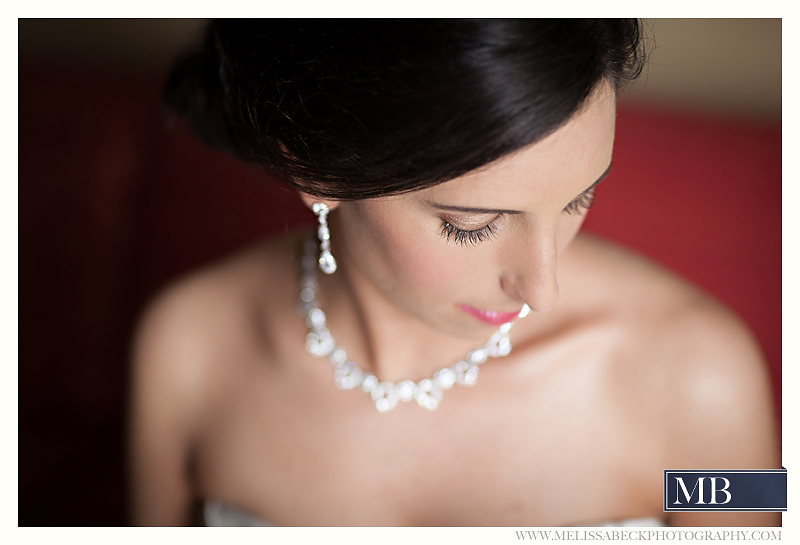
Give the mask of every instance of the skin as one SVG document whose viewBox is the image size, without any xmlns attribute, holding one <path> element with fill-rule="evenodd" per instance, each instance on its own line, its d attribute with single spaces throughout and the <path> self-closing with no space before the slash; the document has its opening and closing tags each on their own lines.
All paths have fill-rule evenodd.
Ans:
<svg viewBox="0 0 800 545">
<path fill-rule="evenodd" d="M 278 525 L 572 525 L 648 516 L 662 518 L 662 470 L 674 468 L 780 468 L 766 369 L 750 333 L 731 313 L 683 281 L 626 250 L 578 232 L 586 212 L 568 213 L 564 208 L 602 176 L 611 162 L 615 105 L 613 89 L 603 83 L 569 122 L 545 139 L 484 168 L 438 186 L 400 196 L 347 203 L 329 202 L 333 250 L 340 268 L 333 276 L 320 275 L 320 302 L 336 340 L 358 364 L 383 380 L 423 379 L 485 341 L 495 329 L 461 310 L 460 303 L 491 311 L 516 311 L 526 302 L 535 311 L 512 328 L 512 355 L 483 364 L 476 386 L 446 391 L 437 412 L 404 402 L 388 414 L 378 414 L 366 394 L 335 389 L 330 365 L 304 350 L 305 325 L 295 310 L 298 287 L 296 264 L 305 234 L 264 242 L 173 285 L 151 304 L 140 325 L 134 350 L 131 438 L 134 521 L 145 525 L 190 523 L 193 499 L 218 499 Z M 667 520 L 672 525 L 757 525 L 779 523 L 775 513 L 679 513 Z M 463 230 L 476 230 L 493 222 L 493 235 L 474 245 L 443 237 L 444 221 Z M 463 212 L 441 207 L 504 209 L 510 212 Z"/>
</svg>

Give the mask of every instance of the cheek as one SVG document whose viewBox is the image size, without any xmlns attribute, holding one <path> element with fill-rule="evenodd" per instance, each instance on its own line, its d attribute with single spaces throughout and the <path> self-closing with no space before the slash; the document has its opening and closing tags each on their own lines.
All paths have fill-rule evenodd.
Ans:
<svg viewBox="0 0 800 545">
<path fill-rule="evenodd" d="M 453 252 L 446 242 L 436 233 L 426 232 L 419 233 L 409 230 L 382 230 L 380 236 L 385 242 L 385 258 L 391 268 L 390 272 L 397 282 L 407 289 L 416 289 L 425 292 L 427 297 L 433 292 L 440 293 L 450 291 L 465 279 L 465 275 L 469 272 L 469 262 L 465 259 L 464 252 Z"/>
</svg>

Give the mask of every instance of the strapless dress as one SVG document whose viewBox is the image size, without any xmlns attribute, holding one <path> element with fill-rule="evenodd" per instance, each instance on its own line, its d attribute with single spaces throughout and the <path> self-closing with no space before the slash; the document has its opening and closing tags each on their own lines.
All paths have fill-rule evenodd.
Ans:
<svg viewBox="0 0 800 545">
<path fill-rule="evenodd" d="M 204 519 L 206 526 L 275 526 L 270 523 L 229 505 L 213 501 L 205 501 L 203 508 Z M 665 526 L 664 522 L 658 519 L 650 517 L 640 518 L 629 519 L 613 522 L 592 524 L 589 526 L 598 527 L 652 527 Z"/>
</svg>

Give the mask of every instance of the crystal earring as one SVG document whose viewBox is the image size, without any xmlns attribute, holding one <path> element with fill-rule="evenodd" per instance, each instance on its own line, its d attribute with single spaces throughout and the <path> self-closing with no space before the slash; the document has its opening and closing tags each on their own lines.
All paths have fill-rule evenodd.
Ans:
<svg viewBox="0 0 800 545">
<path fill-rule="evenodd" d="M 319 224 L 317 232 L 320 243 L 319 268 L 326 274 L 333 274 L 337 269 L 336 261 L 330 251 L 330 232 L 327 221 L 327 216 L 330 210 L 324 203 L 318 202 L 312 203 L 312 210 L 317 216 Z"/>
</svg>

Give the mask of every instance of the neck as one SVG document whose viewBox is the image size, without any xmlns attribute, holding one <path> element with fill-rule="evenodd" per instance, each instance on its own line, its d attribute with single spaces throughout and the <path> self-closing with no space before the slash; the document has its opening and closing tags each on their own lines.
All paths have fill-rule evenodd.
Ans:
<svg viewBox="0 0 800 545">
<path fill-rule="evenodd" d="M 436 330 L 408 312 L 397 304 L 361 270 L 343 246 L 339 245 L 337 249 L 338 271 L 331 276 L 316 273 L 319 284 L 318 303 L 328 317 L 327 325 L 337 343 L 345 349 L 350 360 L 354 361 L 362 370 L 372 373 L 381 381 L 398 382 L 409 379 L 415 382 L 432 376 L 434 372 L 465 358 L 466 353 L 481 346 L 488 340 L 491 332 L 483 338 L 469 339 L 458 338 Z"/>
</svg>

